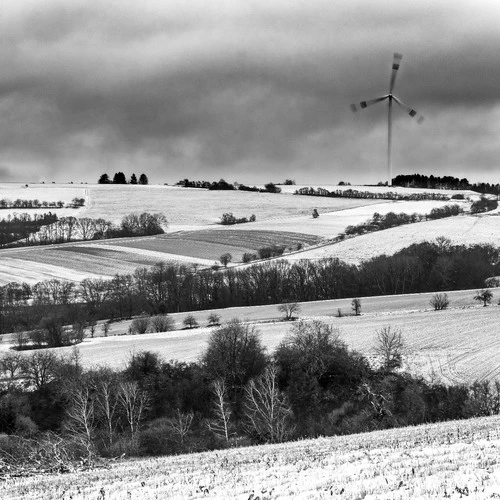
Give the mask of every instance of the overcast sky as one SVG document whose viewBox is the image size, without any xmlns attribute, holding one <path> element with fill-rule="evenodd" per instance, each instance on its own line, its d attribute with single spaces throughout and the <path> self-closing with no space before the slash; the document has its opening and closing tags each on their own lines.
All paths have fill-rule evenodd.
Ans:
<svg viewBox="0 0 500 500">
<path fill-rule="evenodd" d="M 496 0 L 134 0 L 3 0 L 0 32 L 0 181 L 96 182 L 100 174 L 122 171 L 128 176 L 145 172 L 153 183 L 173 183 L 183 178 L 261 183 L 292 178 L 299 184 L 330 182 L 373 183 L 387 178 L 387 107 L 385 101 L 353 115 L 348 104 L 388 93 L 393 52 L 404 54 L 394 93 L 426 117 L 420 126 L 399 108 L 394 109 L 393 174 L 419 173 L 465 177 L 472 181 L 500 181 L 500 2 Z"/>
</svg>

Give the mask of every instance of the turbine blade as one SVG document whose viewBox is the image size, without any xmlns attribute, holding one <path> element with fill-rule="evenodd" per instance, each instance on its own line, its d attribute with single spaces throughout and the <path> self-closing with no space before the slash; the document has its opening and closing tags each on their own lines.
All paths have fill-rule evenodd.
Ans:
<svg viewBox="0 0 500 500">
<path fill-rule="evenodd" d="M 351 104 L 350 106 L 352 111 L 355 112 L 361 109 L 364 109 L 372 105 L 382 101 L 388 98 L 388 94 L 384 96 L 379 97 L 366 101 L 362 101 L 358 104 Z"/>
<path fill-rule="evenodd" d="M 413 118 L 417 117 L 417 123 L 420 124 L 424 121 L 424 117 L 417 112 L 416 110 L 404 103 L 399 99 L 397 97 L 393 96 L 394 101 L 396 102 Z"/>
<path fill-rule="evenodd" d="M 402 54 L 398 53 L 394 53 L 393 59 L 392 72 L 391 76 L 389 93 L 392 94 L 395 85 L 395 81 L 402 57 Z"/>
</svg>

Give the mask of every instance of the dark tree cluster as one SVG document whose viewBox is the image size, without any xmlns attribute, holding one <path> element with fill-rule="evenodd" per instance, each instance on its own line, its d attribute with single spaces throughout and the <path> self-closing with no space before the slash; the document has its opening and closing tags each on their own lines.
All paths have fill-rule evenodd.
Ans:
<svg viewBox="0 0 500 500">
<path fill-rule="evenodd" d="M 481 199 L 472 203 L 471 208 L 471 213 L 473 214 L 485 212 L 489 211 L 494 210 L 498 207 L 498 201 L 490 199 L 483 197 L 479 198 Z"/>
<path fill-rule="evenodd" d="M 109 177 L 107 173 L 101 175 L 98 181 L 99 184 L 117 184 L 148 185 L 149 183 L 148 177 L 143 172 L 140 176 L 138 180 L 134 172 L 130 179 L 127 183 L 126 175 L 122 172 L 118 172 L 114 174 L 112 181 Z"/>
<path fill-rule="evenodd" d="M 486 183 L 476 183 L 472 184 L 465 178 L 461 179 L 450 176 L 437 177 L 432 175 L 428 176 L 420 174 L 413 174 L 409 175 L 399 175 L 392 179 L 393 186 L 440 189 L 457 190 L 471 190 L 485 194 L 493 194 L 498 195 L 500 192 L 500 184 Z"/>
<path fill-rule="evenodd" d="M 500 383 L 477 382 L 471 385 L 444 386 L 405 374 L 391 362 L 376 368 L 361 354 L 348 348 L 332 325 L 317 321 L 298 321 L 272 354 L 263 347 L 258 329 L 235 319 L 213 329 L 199 363 L 166 362 L 155 352 L 141 350 L 131 355 L 124 369 L 114 371 L 108 368 L 82 369 L 77 353 L 63 358 L 47 350 L 23 356 L 13 351 L 0 356 L 0 431 L 3 435 L 0 456 L 11 472 L 20 462 L 36 462 L 31 443 L 36 441 L 38 454 L 44 457 L 43 470 L 49 470 L 62 456 L 92 462 L 95 457 L 162 455 L 201 451 L 255 443 L 272 443 L 307 437 L 347 434 L 394 427 L 497 414 L 500 409 Z"/>
<path fill-rule="evenodd" d="M 188 179 L 184 179 L 177 182 L 176 185 L 179 186 L 191 188 L 201 188 L 211 190 L 233 190 L 237 189 L 243 191 L 267 193 L 280 193 L 282 188 L 272 183 L 266 184 L 264 188 L 250 187 L 243 184 L 236 184 L 238 187 L 233 184 L 227 182 L 223 179 L 221 179 L 217 182 L 201 181 L 192 181 Z"/>
<path fill-rule="evenodd" d="M 224 225 L 231 225 L 250 222 L 254 222 L 256 221 L 256 217 L 253 213 L 249 218 L 246 217 L 238 218 L 233 215 L 233 213 L 224 213 L 221 218 L 221 224 Z"/>
<path fill-rule="evenodd" d="M 368 191 L 362 191 L 351 189 L 330 191 L 324 188 L 303 187 L 295 191 L 295 195 L 319 196 L 326 197 L 356 198 L 369 199 L 378 199 L 399 200 L 410 201 L 433 200 L 447 201 L 450 197 L 449 195 L 438 193 L 413 193 L 405 194 L 394 192 L 377 193 Z"/>
</svg>

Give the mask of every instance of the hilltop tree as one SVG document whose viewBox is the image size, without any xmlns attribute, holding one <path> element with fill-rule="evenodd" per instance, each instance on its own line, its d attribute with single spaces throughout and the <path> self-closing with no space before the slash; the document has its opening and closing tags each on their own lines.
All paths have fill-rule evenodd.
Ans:
<svg viewBox="0 0 500 500">
<path fill-rule="evenodd" d="M 136 185 L 138 183 L 137 178 L 135 174 L 136 173 L 132 173 L 130 180 L 129 184 L 130 183 L 132 185 Z"/>
<path fill-rule="evenodd" d="M 138 184 L 139 183 L 141 185 L 147 185 L 149 184 L 148 177 L 143 173 L 142 173 L 139 178 Z"/>
<path fill-rule="evenodd" d="M 113 184 L 127 184 L 126 178 L 123 172 L 118 172 L 114 174 L 113 180 Z"/>
<path fill-rule="evenodd" d="M 98 181 L 99 184 L 110 184 L 111 182 L 107 173 L 105 173 L 101 175 Z"/>
</svg>

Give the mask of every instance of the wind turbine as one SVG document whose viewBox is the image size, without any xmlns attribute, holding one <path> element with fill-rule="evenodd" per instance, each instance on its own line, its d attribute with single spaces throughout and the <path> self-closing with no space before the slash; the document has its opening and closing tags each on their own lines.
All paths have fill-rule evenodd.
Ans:
<svg viewBox="0 0 500 500">
<path fill-rule="evenodd" d="M 420 124 L 424 119 L 424 117 L 418 114 L 416 110 L 404 103 L 393 94 L 397 74 L 402 58 L 402 54 L 398 53 L 394 53 L 391 77 L 390 82 L 389 93 L 385 95 L 366 101 L 362 101 L 358 104 L 351 104 L 351 110 L 355 112 L 361 109 L 364 109 L 372 105 L 383 101 L 388 100 L 388 186 L 392 186 L 392 161 L 391 157 L 392 141 L 392 114 L 393 100 L 404 109 L 412 118 L 417 117 L 417 123 Z"/>
</svg>

